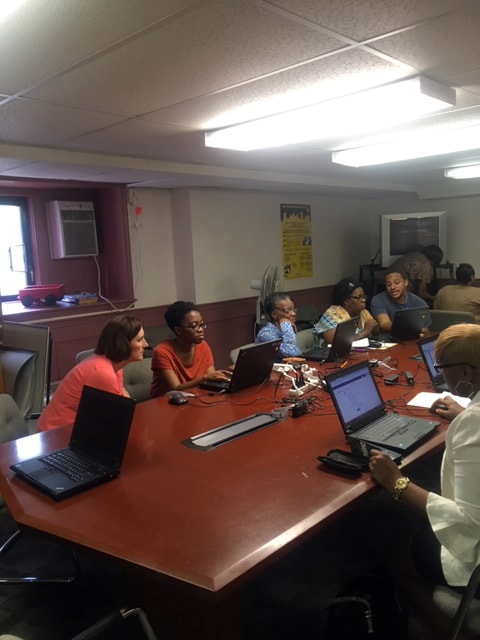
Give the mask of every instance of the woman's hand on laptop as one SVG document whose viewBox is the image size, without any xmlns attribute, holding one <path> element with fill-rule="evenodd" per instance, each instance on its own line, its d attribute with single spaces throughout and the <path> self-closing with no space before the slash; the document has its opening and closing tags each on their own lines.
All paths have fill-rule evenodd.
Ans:
<svg viewBox="0 0 480 640">
<path fill-rule="evenodd" d="M 230 381 L 232 375 L 232 371 L 225 369 L 227 370 L 217 370 L 210 372 L 209 372 L 204 376 L 204 380 L 217 380 Z"/>
</svg>

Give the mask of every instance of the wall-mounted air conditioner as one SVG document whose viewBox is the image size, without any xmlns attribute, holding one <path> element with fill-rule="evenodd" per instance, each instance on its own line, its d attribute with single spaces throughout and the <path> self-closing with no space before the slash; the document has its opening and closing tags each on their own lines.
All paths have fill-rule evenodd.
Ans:
<svg viewBox="0 0 480 640">
<path fill-rule="evenodd" d="M 95 214 L 93 202 L 51 201 L 47 205 L 47 219 L 50 243 L 50 249 L 51 257 L 55 259 L 94 256 L 98 255 L 98 245 L 95 220 Z"/>
</svg>

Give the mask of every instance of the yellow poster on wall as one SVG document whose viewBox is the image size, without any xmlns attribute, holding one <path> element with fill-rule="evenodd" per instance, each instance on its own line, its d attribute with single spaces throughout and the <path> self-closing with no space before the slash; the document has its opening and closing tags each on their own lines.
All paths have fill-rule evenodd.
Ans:
<svg viewBox="0 0 480 640">
<path fill-rule="evenodd" d="M 313 277 L 312 239 L 311 226 L 311 209 L 310 205 L 289 204 L 281 204 L 281 218 L 282 240 L 283 262 L 283 275 L 286 280 L 301 278 Z"/>
</svg>

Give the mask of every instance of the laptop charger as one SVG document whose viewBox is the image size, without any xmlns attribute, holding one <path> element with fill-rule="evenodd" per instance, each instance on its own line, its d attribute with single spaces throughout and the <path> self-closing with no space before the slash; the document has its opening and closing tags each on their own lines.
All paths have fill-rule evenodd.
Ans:
<svg viewBox="0 0 480 640">
<path fill-rule="evenodd" d="M 400 374 L 390 374 L 384 378 L 384 383 L 387 385 L 393 385 L 398 383 L 400 376 Z"/>
<path fill-rule="evenodd" d="M 405 371 L 405 378 L 408 385 L 413 385 L 414 383 L 414 377 L 411 371 Z"/>
<path fill-rule="evenodd" d="M 307 414 L 309 409 L 308 402 L 307 400 L 303 400 L 296 403 L 292 408 L 292 417 L 296 418 L 301 416 Z"/>
</svg>

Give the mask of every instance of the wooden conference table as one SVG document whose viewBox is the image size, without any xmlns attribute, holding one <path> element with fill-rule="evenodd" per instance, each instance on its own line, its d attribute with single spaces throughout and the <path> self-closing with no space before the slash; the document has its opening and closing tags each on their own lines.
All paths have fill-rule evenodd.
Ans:
<svg viewBox="0 0 480 640">
<path fill-rule="evenodd" d="M 182 441 L 192 436 L 259 412 L 269 412 L 276 406 L 273 400 L 288 396 L 288 386 L 275 386 L 275 373 L 270 383 L 230 395 L 211 395 L 202 390 L 184 406 L 171 406 L 164 397 L 138 404 L 120 478 L 57 504 L 12 475 L 9 464 L 67 444 L 70 430 L 60 429 L 31 436 L 0 446 L 0 491 L 18 525 L 120 561 L 137 580 L 131 606 L 144 606 L 157 628 L 168 628 L 168 638 L 240 638 L 238 594 L 243 583 L 351 508 L 359 499 L 375 487 L 368 472 L 354 479 L 324 471 L 315 457 L 335 447 L 345 448 L 343 433 L 329 395 L 319 389 L 312 394 L 316 399 L 310 413 L 297 418 L 289 418 L 206 452 L 188 448 Z M 403 376 L 400 385 L 388 387 L 377 377 L 383 399 L 393 401 L 398 412 L 406 412 L 405 401 L 421 391 L 431 390 L 423 364 L 409 358 L 418 351 L 414 341 L 388 349 L 351 354 L 349 364 L 367 358 L 398 360 L 398 371 L 411 370 L 415 377 L 415 386 L 407 386 Z M 442 447 L 447 423 L 443 422 L 437 434 L 404 460 L 406 465 Z M 339 366 L 330 364 L 317 366 L 323 374 Z M 431 417 L 425 409 L 412 410 L 418 416 Z M 378 367 L 376 371 L 390 373 L 384 367 Z"/>
</svg>

